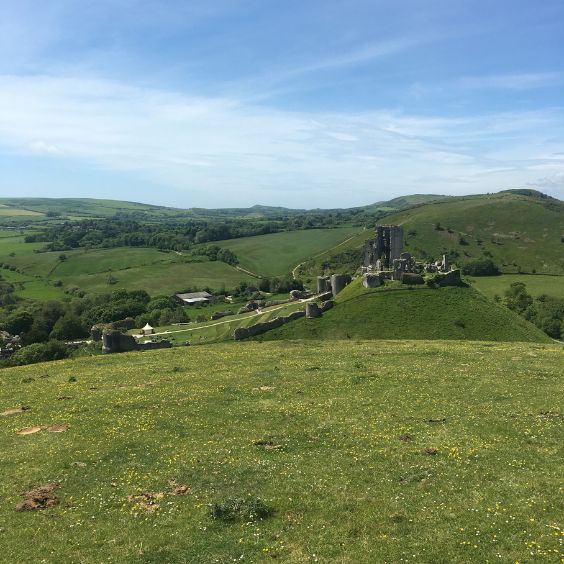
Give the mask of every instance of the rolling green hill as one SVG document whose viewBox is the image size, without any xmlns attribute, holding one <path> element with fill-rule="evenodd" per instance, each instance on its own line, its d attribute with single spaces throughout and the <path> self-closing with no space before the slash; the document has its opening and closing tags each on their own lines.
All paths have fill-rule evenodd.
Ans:
<svg viewBox="0 0 564 564">
<path fill-rule="evenodd" d="M 497 194 L 482 196 L 455 197 L 420 205 L 387 215 L 379 224 L 400 224 L 404 229 L 406 249 L 418 258 L 436 258 L 445 253 L 450 253 L 456 263 L 462 265 L 469 261 L 491 257 L 504 273 L 532 272 L 564 275 L 564 203 L 552 198 L 508 192 L 502 192 Z M 342 271 L 355 272 L 362 260 L 362 247 L 365 241 L 373 236 L 372 230 L 367 230 L 348 242 L 336 251 L 329 251 L 304 264 L 298 273 L 304 277 L 312 277 L 323 272 Z"/>
<path fill-rule="evenodd" d="M 562 532 L 561 455 L 564 356 L 560 345 L 440 341 L 342 341 L 307 343 L 238 343 L 79 359 L 0 370 L 0 508 L 2 559 L 7 562 L 153 562 L 343 562 L 555 562 Z M 14 511 L 32 488 L 52 483 L 59 503 L 38 511 Z M 22 429 L 39 431 L 20 436 Z"/>
<path fill-rule="evenodd" d="M 386 219 L 386 223 L 402 225 L 406 236 L 407 249 L 416 256 L 438 256 L 442 253 L 452 251 L 457 255 L 456 262 L 462 264 L 478 258 L 491 257 L 504 273 L 529 272 L 564 274 L 564 203 L 550 198 L 540 198 L 510 193 L 500 193 L 495 195 L 458 198 L 429 204 L 390 215 Z"/>
<path fill-rule="evenodd" d="M 472 340 L 546 342 L 550 339 L 534 326 L 513 312 L 494 303 L 472 288 L 448 288 L 432 289 L 424 287 L 407 288 L 398 283 L 375 289 L 365 289 L 358 278 L 338 295 L 336 307 L 324 313 L 320 319 L 300 319 L 257 338 L 263 340 L 296 339 L 464 339 Z"/>
</svg>

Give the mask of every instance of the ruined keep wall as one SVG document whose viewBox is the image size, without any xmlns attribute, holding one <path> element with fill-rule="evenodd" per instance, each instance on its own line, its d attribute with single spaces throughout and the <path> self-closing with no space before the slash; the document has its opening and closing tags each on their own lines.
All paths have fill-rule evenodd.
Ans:
<svg viewBox="0 0 564 564">
<path fill-rule="evenodd" d="M 399 259 L 403 249 L 403 228 L 399 226 L 377 226 L 375 230 L 375 238 L 366 241 L 364 251 L 365 251 L 364 266 L 366 267 L 376 265 L 376 262 L 383 257 L 388 268 L 391 268 L 394 259 Z"/>
</svg>

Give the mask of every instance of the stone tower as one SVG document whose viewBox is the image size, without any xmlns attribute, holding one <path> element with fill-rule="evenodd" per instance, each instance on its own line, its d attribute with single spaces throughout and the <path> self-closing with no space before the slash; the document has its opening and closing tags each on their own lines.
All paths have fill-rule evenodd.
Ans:
<svg viewBox="0 0 564 564">
<path fill-rule="evenodd" d="M 380 260 L 383 268 L 391 268 L 393 264 L 394 259 L 399 259 L 403 249 L 403 229 L 399 226 L 392 225 L 390 226 L 376 226 L 375 238 L 368 240 L 365 244 L 365 252 L 364 267 L 375 266 L 377 261 Z"/>
</svg>

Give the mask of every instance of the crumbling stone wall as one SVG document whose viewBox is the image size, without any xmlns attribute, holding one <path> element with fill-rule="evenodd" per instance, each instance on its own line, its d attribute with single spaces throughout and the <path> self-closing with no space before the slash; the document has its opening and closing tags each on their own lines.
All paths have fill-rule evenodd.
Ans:
<svg viewBox="0 0 564 564">
<path fill-rule="evenodd" d="M 322 312 L 319 306 L 314 302 L 310 302 L 306 304 L 306 318 L 311 319 L 321 317 L 322 313 Z"/>
<path fill-rule="evenodd" d="M 334 297 L 343 290 L 352 280 L 350 275 L 344 274 L 333 274 L 331 277 L 331 290 Z"/>
</svg>

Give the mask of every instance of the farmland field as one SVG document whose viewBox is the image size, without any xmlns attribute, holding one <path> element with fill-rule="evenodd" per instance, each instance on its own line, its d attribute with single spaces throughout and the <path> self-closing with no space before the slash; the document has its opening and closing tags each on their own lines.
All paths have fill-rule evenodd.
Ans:
<svg viewBox="0 0 564 564">
<path fill-rule="evenodd" d="M 10 217 L 33 216 L 43 216 L 42 213 L 25 209 L 14 208 L 5 206 L 0 206 L 0 218 L 5 217 Z"/>
<path fill-rule="evenodd" d="M 77 286 L 89 292 L 102 293 L 121 288 L 131 290 L 144 289 L 151 295 L 167 295 L 191 287 L 208 287 L 218 290 L 224 285 L 229 288 L 235 286 L 241 281 L 249 281 L 255 279 L 222 262 L 217 261 L 196 263 L 184 262 L 172 262 L 129 268 L 112 272 L 111 276 L 115 279 L 115 283 L 111 285 L 108 283 L 109 273 L 70 275 L 65 278 L 65 283 Z"/>
<path fill-rule="evenodd" d="M 237 343 L 78 359 L 3 370 L 0 376 L 0 410 L 5 411 L 25 405 L 31 409 L 1 418 L 0 437 L 0 507 L 2 558 L 8 562 L 213 562 L 278 560 L 288 562 L 557 562 L 562 531 L 561 454 L 564 355 L 559 345 L 466 342 L 360 341 L 331 342 Z M 15 512 L 23 493 L 36 486 L 57 483 L 58 504 L 37 512 Z M 44 430 L 23 436 L 16 431 L 34 426 Z M 44 428 L 55 425 L 64 432 L 51 433 Z"/>
<path fill-rule="evenodd" d="M 234 252 L 240 260 L 240 266 L 262 276 L 278 276 L 287 274 L 302 261 L 329 248 L 339 244 L 359 231 L 359 227 L 345 227 L 332 229 L 315 229 L 285 232 L 216 242 L 215 244 Z"/>
</svg>

